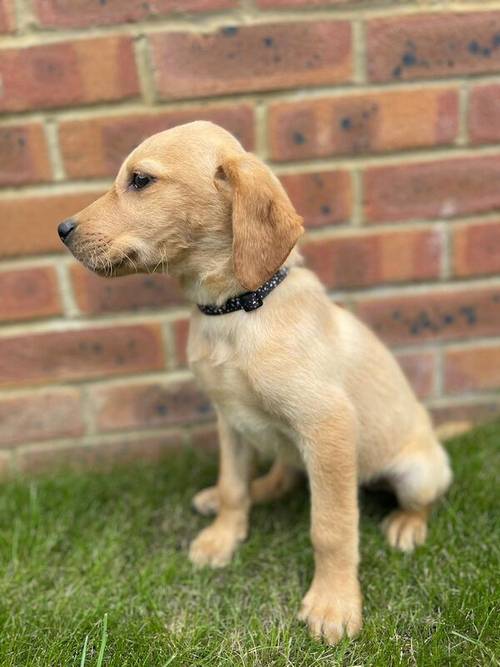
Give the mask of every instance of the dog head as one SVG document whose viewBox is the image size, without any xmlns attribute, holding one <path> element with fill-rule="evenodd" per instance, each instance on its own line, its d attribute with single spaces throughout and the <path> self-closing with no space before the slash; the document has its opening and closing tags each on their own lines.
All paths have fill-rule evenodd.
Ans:
<svg viewBox="0 0 500 667">
<path fill-rule="evenodd" d="M 232 135 L 212 123 L 197 121 L 153 135 L 136 148 L 124 161 L 110 190 L 91 205 L 59 225 L 58 232 L 64 243 L 85 266 L 103 276 L 118 276 L 132 273 L 163 271 L 179 278 L 183 284 L 212 285 L 214 291 L 232 282 L 248 290 L 255 289 L 273 275 L 286 259 L 303 231 L 302 220 L 296 213 L 279 181 L 257 157 L 245 151 Z"/>
</svg>

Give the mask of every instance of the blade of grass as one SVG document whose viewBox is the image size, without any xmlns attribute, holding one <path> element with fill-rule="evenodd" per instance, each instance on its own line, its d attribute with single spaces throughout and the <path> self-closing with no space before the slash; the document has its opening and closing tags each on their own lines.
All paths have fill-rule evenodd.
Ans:
<svg viewBox="0 0 500 667">
<path fill-rule="evenodd" d="M 108 616 L 106 612 L 103 618 L 103 628 L 102 630 L 101 643 L 97 663 L 97 667 L 102 667 L 104 658 L 104 654 L 106 646 L 107 640 L 107 620 Z"/>
<path fill-rule="evenodd" d="M 84 667 L 86 659 L 88 641 L 89 635 L 87 634 L 85 638 L 80 664 L 80 667 Z"/>
</svg>

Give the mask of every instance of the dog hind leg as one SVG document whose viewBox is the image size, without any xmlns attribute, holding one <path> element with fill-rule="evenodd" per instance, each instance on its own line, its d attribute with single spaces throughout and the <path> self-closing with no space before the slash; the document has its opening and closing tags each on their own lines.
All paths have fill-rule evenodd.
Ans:
<svg viewBox="0 0 500 667">
<path fill-rule="evenodd" d="M 452 476 L 446 452 L 433 435 L 425 441 L 413 443 L 404 448 L 385 475 L 396 494 L 400 508 L 387 516 L 382 523 L 382 528 L 391 546 L 405 552 L 410 552 L 417 546 L 424 543 L 427 533 L 427 522 L 433 503 L 445 493 L 451 482 Z"/>
</svg>

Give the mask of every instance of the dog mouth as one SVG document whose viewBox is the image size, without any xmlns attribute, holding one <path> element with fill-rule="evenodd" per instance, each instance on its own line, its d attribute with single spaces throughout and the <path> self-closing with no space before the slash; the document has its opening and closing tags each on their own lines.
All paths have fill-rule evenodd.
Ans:
<svg viewBox="0 0 500 667">
<path fill-rule="evenodd" d="M 139 258 L 137 252 L 131 250 L 127 252 L 121 251 L 118 257 L 110 256 L 109 250 L 92 248 L 88 249 L 78 246 L 71 249 L 72 254 L 85 267 L 99 276 L 108 278 L 113 277 L 118 277 L 140 272 Z"/>
<path fill-rule="evenodd" d="M 76 259 L 89 270 L 98 275 L 105 278 L 118 277 L 141 273 L 169 272 L 167 261 L 163 254 L 145 252 L 150 249 L 138 247 L 140 243 L 131 238 L 110 240 L 101 236 L 92 238 L 83 238 L 75 235 L 71 243 L 66 244 L 68 248 Z M 157 261 L 159 257 L 163 261 Z"/>
<path fill-rule="evenodd" d="M 120 263 L 104 267 L 98 266 L 94 266 L 90 264 L 84 264 L 86 267 L 99 276 L 105 278 L 118 277 L 122 276 L 127 275 L 134 272 L 126 267 L 124 263 L 120 262 Z"/>
<path fill-rule="evenodd" d="M 114 261 L 96 258 L 93 262 L 88 262 L 84 264 L 99 276 L 103 277 L 118 277 L 140 272 L 140 268 L 137 264 L 137 256 L 135 252 L 130 252 L 126 256 Z"/>
</svg>

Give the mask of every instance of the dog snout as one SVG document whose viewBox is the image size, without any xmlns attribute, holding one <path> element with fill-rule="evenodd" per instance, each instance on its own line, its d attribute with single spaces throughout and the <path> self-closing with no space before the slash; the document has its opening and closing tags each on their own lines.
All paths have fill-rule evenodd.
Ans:
<svg viewBox="0 0 500 667">
<path fill-rule="evenodd" d="M 59 224 L 58 229 L 58 234 L 62 241 L 66 244 L 71 234 L 74 230 L 76 228 L 77 224 L 75 220 L 70 218 Z"/>
</svg>

